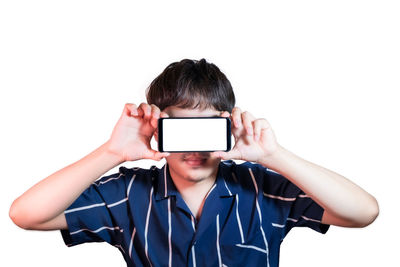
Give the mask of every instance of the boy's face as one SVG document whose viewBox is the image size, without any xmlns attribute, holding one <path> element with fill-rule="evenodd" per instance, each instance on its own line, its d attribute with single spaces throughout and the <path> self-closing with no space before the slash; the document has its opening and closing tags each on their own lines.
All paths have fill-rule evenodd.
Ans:
<svg viewBox="0 0 400 267">
<path fill-rule="evenodd" d="M 183 180 L 186 182 L 200 182 L 208 178 L 215 177 L 217 173 L 220 160 L 219 158 L 211 157 L 211 152 L 189 152 L 185 153 L 171 153 L 166 159 L 169 166 L 170 173 L 173 178 Z M 171 117 L 205 117 L 220 116 L 222 112 L 212 109 L 207 109 L 203 110 L 197 109 L 184 109 L 173 106 L 170 106 L 163 110 L 166 113 Z"/>
</svg>

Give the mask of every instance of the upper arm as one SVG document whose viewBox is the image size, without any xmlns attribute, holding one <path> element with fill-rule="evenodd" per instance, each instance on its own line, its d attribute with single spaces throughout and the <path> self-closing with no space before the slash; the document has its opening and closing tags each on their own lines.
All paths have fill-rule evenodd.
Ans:
<svg viewBox="0 0 400 267">
<path fill-rule="evenodd" d="M 57 230 L 68 229 L 66 218 L 64 212 L 62 212 L 54 218 L 44 222 L 35 221 L 34 216 L 28 212 L 18 210 L 18 205 L 16 208 L 14 202 L 10 208 L 9 215 L 12 221 L 19 227 L 28 230 Z"/>
<path fill-rule="evenodd" d="M 64 212 L 63 212 L 54 218 L 46 222 L 35 225 L 34 224 L 30 230 L 64 230 L 68 229 L 68 224 L 67 226 L 66 218 Z"/>
<path fill-rule="evenodd" d="M 332 225 L 344 227 L 362 227 L 362 226 L 354 222 L 340 218 L 329 212 L 325 210 L 322 217 L 321 222 L 321 223 L 329 225 Z"/>
</svg>

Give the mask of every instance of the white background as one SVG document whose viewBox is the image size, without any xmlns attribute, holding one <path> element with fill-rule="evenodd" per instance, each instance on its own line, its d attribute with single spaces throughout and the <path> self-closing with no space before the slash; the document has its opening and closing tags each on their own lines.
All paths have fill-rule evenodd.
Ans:
<svg viewBox="0 0 400 267">
<path fill-rule="evenodd" d="M 147 1 L 139 4 L 133 1 L 80 1 L 2 1 L 0 5 L 0 53 L 1 179 L 0 196 L 1 266 L 126 266 L 118 250 L 106 244 L 87 244 L 69 248 L 64 245 L 59 232 L 25 231 L 14 225 L 8 216 L 8 210 L 13 200 L 34 184 L 56 171 L 84 157 L 106 141 L 127 102 L 139 104 L 145 100 L 144 93 L 148 85 L 169 63 L 186 58 L 199 59 L 203 57 L 219 66 L 231 81 L 236 94 L 238 106 L 270 121 L 281 145 L 302 157 L 344 175 L 375 196 L 380 203 L 380 215 L 374 223 L 366 228 L 352 229 L 332 227 L 325 236 L 305 228 L 295 228 L 281 244 L 281 266 L 399 266 L 398 247 L 400 217 L 398 203 L 400 130 L 399 117 L 400 62 L 400 9 L 397 1 L 251 1 L 192 1 Z M 124 166 L 152 166 L 154 161 L 127 162 Z"/>
</svg>

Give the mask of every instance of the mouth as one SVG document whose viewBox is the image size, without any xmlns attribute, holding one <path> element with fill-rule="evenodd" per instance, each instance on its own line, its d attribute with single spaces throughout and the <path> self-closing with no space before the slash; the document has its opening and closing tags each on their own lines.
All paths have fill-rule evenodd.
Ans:
<svg viewBox="0 0 400 267">
<path fill-rule="evenodd" d="M 192 167 L 198 167 L 202 166 L 206 164 L 208 158 L 207 157 L 203 157 L 191 156 L 189 157 L 185 157 L 183 160 L 186 164 Z"/>
</svg>

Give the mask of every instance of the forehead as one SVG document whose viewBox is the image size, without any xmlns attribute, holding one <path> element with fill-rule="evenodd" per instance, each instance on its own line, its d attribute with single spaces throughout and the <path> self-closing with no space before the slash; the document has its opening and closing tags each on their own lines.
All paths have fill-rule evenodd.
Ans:
<svg viewBox="0 0 400 267">
<path fill-rule="evenodd" d="M 170 117 L 207 117 L 216 116 L 220 115 L 220 112 L 214 109 L 191 109 L 181 108 L 173 106 L 169 106 L 162 111 L 166 112 Z"/>
</svg>

